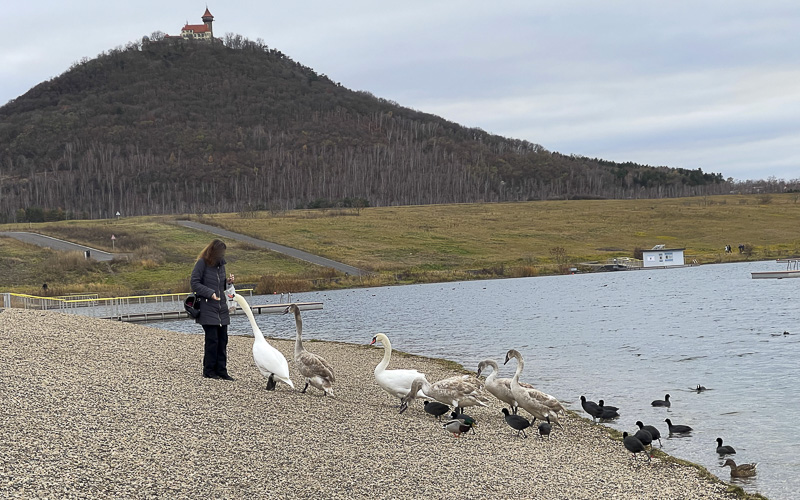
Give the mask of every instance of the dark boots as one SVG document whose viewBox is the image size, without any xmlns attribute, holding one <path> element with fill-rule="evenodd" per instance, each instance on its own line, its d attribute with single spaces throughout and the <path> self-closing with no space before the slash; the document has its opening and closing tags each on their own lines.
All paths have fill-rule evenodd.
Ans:
<svg viewBox="0 0 800 500">
<path fill-rule="evenodd" d="M 234 380 L 227 374 L 227 346 L 228 342 L 227 325 L 202 325 L 205 333 L 205 340 L 203 364 L 203 376 L 207 378 L 219 378 L 227 380 Z"/>
</svg>

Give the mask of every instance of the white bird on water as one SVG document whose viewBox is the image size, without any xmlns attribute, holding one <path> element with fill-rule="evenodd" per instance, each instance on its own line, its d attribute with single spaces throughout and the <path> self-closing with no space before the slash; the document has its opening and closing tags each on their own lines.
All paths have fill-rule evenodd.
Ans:
<svg viewBox="0 0 800 500">
<path fill-rule="evenodd" d="M 240 294 L 234 294 L 231 298 L 238 303 L 248 317 L 254 333 L 253 356 L 256 365 L 262 375 L 268 378 L 267 386 L 267 390 L 275 390 L 277 381 L 281 381 L 293 388 L 295 387 L 290 379 L 288 363 L 282 353 L 268 343 L 256 323 L 251 309 L 245 299 Z"/>
</svg>

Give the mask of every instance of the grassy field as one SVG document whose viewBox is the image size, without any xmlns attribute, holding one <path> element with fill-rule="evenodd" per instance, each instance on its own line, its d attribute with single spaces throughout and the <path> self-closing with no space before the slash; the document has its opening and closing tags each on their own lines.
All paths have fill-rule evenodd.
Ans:
<svg viewBox="0 0 800 500">
<path fill-rule="evenodd" d="M 724 245 L 750 244 L 757 249 L 750 258 L 768 258 L 800 252 L 800 205 L 796 194 L 769 197 L 737 196 L 651 200 L 599 200 L 397 207 L 364 209 L 359 213 L 344 211 L 293 211 L 277 218 L 262 212 L 261 217 L 245 219 L 233 214 L 219 214 L 205 218 L 225 228 L 302 249 L 369 270 L 380 271 L 481 269 L 500 265 L 545 267 L 554 263 L 553 248 L 562 246 L 570 263 L 632 255 L 636 247 L 648 249 L 657 244 L 686 248 L 686 253 L 702 262 L 716 262 L 742 258 L 737 254 L 725 256 Z"/>
<path fill-rule="evenodd" d="M 333 272 L 236 242 L 229 242 L 228 267 L 240 283 L 259 283 L 262 292 L 307 290 L 313 287 L 353 286 L 551 274 L 579 263 L 633 255 L 636 248 L 648 249 L 657 244 L 686 248 L 687 259 L 702 263 L 775 258 L 800 254 L 800 200 L 798 195 L 729 196 L 651 200 L 600 200 L 394 207 L 353 210 L 300 210 L 277 214 L 265 212 L 195 216 L 188 217 L 255 237 L 304 250 L 374 272 L 373 278 L 340 277 Z M 117 294 L 138 291 L 186 291 L 189 272 L 197 254 L 213 236 L 171 224 L 175 217 L 144 217 L 113 220 L 4 225 L 0 230 L 29 230 L 111 251 L 111 234 L 116 235 L 114 250 L 128 255 L 109 264 L 86 262 L 78 255 L 60 254 L 0 237 L 0 289 L 29 292 L 47 281 L 61 290 Z M 739 255 L 737 248 L 742 243 L 753 249 L 750 255 Z M 724 245 L 733 245 L 734 254 L 724 254 Z"/>
<path fill-rule="evenodd" d="M 4 225 L 1 230 L 23 230 L 41 233 L 112 252 L 111 235 L 116 237 L 113 251 L 126 254 L 109 263 L 86 261 L 79 251 L 73 254 L 53 251 L 26 244 L 10 238 L 0 238 L 0 289 L 28 293 L 38 292 L 43 282 L 47 282 L 52 294 L 89 291 L 110 295 L 128 294 L 142 292 L 175 292 L 188 290 L 188 277 L 198 254 L 213 236 L 171 224 L 172 218 L 160 217 L 141 217 L 116 220 L 86 221 L 66 221 L 53 223 Z M 248 244 L 231 241 L 227 258 L 229 271 L 237 274 L 237 280 L 242 283 L 257 283 L 264 274 L 294 276 L 317 276 L 321 271 L 314 266 L 270 252 L 265 252 Z"/>
</svg>

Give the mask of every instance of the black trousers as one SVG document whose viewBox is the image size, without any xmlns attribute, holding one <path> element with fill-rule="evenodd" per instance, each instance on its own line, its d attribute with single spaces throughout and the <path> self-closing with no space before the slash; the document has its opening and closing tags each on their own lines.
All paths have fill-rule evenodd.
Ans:
<svg viewBox="0 0 800 500">
<path fill-rule="evenodd" d="M 202 325 L 205 333 L 205 340 L 203 364 L 203 375 L 210 375 L 215 374 L 222 375 L 227 375 L 227 355 L 226 351 L 228 342 L 227 325 Z"/>
</svg>

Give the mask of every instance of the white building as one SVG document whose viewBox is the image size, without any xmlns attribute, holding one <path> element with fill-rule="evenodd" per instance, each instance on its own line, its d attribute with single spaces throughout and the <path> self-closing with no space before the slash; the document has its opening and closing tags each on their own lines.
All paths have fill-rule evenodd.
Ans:
<svg viewBox="0 0 800 500">
<path fill-rule="evenodd" d="M 681 266 L 685 265 L 684 256 L 684 252 L 685 248 L 668 249 L 663 247 L 665 245 L 657 245 L 651 250 L 643 250 L 642 254 L 643 266 L 645 268 L 662 267 Z"/>
</svg>

